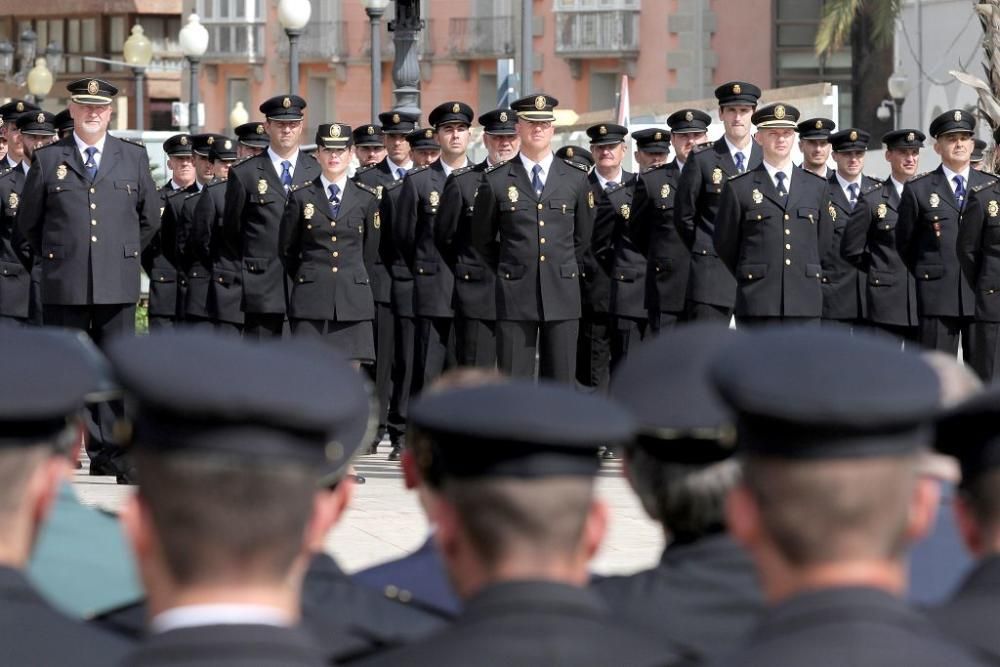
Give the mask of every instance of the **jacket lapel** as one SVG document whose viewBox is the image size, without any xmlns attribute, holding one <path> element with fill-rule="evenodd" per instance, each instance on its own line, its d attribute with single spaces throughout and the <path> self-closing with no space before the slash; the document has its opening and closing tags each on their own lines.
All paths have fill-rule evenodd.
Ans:
<svg viewBox="0 0 1000 667">
<path fill-rule="evenodd" d="M 114 168 L 115 164 L 120 162 L 121 147 L 118 139 L 108 135 L 105 140 L 105 149 L 103 153 L 100 157 L 100 162 L 93 183 L 95 185 L 102 181 Z"/>
<path fill-rule="evenodd" d="M 940 165 L 932 174 L 931 178 L 934 188 L 931 196 L 937 194 L 938 206 L 942 203 L 957 211 L 959 210 L 955 200 L 953 192 L 943 169 Z"/>
<path fill-rule="evenodd" d="M 809 181 L 805 180 L 809 177 L 801 168 L 793 166 L 791 169 L 791 184 L 789 188 L 789 193 L 786 198 L 785 211 L 793 211 L 797 209 L 800 199 L 799 195 L 803 194 L 804 190 L 804 185 Z"/>
<path fill-rule="evenodd" d="M 511 160 L 509 168 L 509 174 L 514 186 L 520 191 L 522 195 L 526 195 L 533 201 L 538 202 L 539 198 L 535 194 L 534 190 L 531 185 L 531 181 L 523 164 L 519 155 Z"/>
<path fill-rule="evenodd" d="M 786 203 L 778 194 L 773 182 L 765 167 L 762 164 L 754 169 L 754 184 L 759 191 L 784 211 Z M 790 185 L 793 189 L 797 183 L 794 183 Z"/>
<path fill-rule="evenodd" d="M 564 179 L 560 178 L 552 178 L 555 176 L 561 177 L 565 175 L 566 166 L 561 159 L 554 157 L 544 184 L 541 200 L 549 199 L 557 189 L 559 183 Z"/>
<path fill-rule="evenodd" d="M 262 178 L 268 186 L 268 194 L 273 193 L 280 193 L 281 196 L 285 196 L 284 188 L 266 150 L 254 158 L 258 160 L 257 166 L 258 172 L 258 184 Z M 256 194 L 261 195 L 259 189 L 257 189 Z"/>
<path fill-rule="evenodd" d="M 87 176 L 82 157 L 77 147 L 72 135 L 65 140 L 62 148 L 63 156 L 62 163 L 75 172 L 83 179 L 89 180 L 89 177 Z"/>
<path fill-rule="evenodd" d="M 293 186 L 310 182 L 319 176 L 321 171 L 317 160 L 300 150 L 294 167 Z"/>
</svg>

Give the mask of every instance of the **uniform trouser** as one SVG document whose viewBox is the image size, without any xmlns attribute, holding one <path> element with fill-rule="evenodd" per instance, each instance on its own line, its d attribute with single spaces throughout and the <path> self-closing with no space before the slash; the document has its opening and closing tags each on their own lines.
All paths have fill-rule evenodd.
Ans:
<svg viewBox="0 0 1000 667">
<path fill-rule="evenodd" d="M 148 323 L 150 331 L 157 330 L 166 330 L 173 329 L 175 322 L 173 317 L 157 315 L 148 315 Z"/>
<path fill-rule="evenodd" d="M 925 348 L 942 351 L 956 357 L 961 337 L 964 361 L 971 365 L 971 358 L 973 344 L 970 338 L 970 331 L 972 319 L 968 317 L 936 316 L 919 317 L 919 341 Z"/>
<path fill-rule="evenodd" d="M 646 338 L 649 327 L 647 318 L 635 318 L 615 316 L 613 320 L 611 344 L 611 369 L 614 370 L 621 361 L 626 358 L 631 347 L 637 344 Z"/>
<path fill-rule="evenodd" d="M 821 322 L 820 318 L 815 317 L 767 316 L 737 316 L 736 321 L 737 329 L 749 329 L 777 325 L 815 325 Z"/>
<path fill-rule="evenodd" d="M 692 321 L 701 321 L 718 322 L 727 326 L 729 325 L 733 314 L 733 310 L 727 307 L 691 301 L 686 302 L 686 319 Z"/>
<path fill-rule="evenodd" d="M 405 435 L 409 396 L 412 383 L 415 330 L 415 318 L 397 315 L 394 318 L 394 342 L 392 364 L 392 389 L 389 406 L 388 419 L 388 428 L 391 441 L 395 444 Z"/>
<path fill-rule="evenodd" d="M 458 364 L 462 366 L 471 366 L 483 368 L 495 368 L 497 363 L 496 324 L 495 320 L 484 320 L 457 316 L 455 321 L 456 353 Z"/>
<path fill-rule="evenodd" d="M 578 382 L 585 387 L 607 389 L 609 380 L 611 353 L 612 324 L 610 315 L 606 313 L 589 312 L 585 311 L 579 321 L 579 334 L 576 347 L 576 377 Z"/>
<path fill-rule="evenodd" d="M 893 325 L 875 322 L 869 322 L 871 328 L 876 332 L 881 332 L 892 336 L 900 340 L 904 343 L 910 343 L 919 342 L 920 329 L 916 326 Z"/>
<path fill-rule="evenodd" d="M 457 364 L 455 348 L 455 332 L 452 318 L 432 317 L 416 317 L 415 322 L 414 354 L 413 363 L 414 367 L 410 394 L 415 396 L 432 383 L 445 369 L 454 368 Z"/>
<path fill-rule="evenodd" d="M 85 331 L 99 348 L 112 338 L 121 335 L 135 335 L 136 304 L 66 305 L 44 304 L 43 309 L 43 321 L 46 326 L 55 326 Z M 124 402 L 120 399 L 90 405 L 87 423 L 88 434 L 87 451 L 92 461 L 99 456 L 107 460 L 120 458 L 125 452 L 113 436 L 113 425 L 124 416 Z"/>
<path fill-rule="evenodd" d="M 853 334 L 860 334 L 871 333 L 872 327 L 871 323 L 866 320 L 860 319 L 841 319 L 823 318 L 821 321 L 822 326 L 846 329 Z"/>
<path fill-rule="evenodd" d="M 500 370 L 514 377 L 535 377 L 536 352 L 538 357 L 538 377 L 570 382 L 576 377 L 576 346 L 579 330 L 579 319 L 551 321 L 523 321 L 497 320 L 497 342 L 498 362 Z"/>
<path fill-rule="evenodd" d="M 656 335 L 662 331 L 668 331 L 674 328 L 682 319 L 683 313 L 659 311 L 650 311 L 649 322 L 652 335 Z"/>
<path fill-rule="evenodd" d="M 245 313 L 243 332 L 244 337 L 254 339 L 281 338 L 283 331 L 285 319 L 284 314 L 276 313 Z"/>
<path fill-rule="evenodd" d="M 210 319 L 198 316 L 187 316 L 179 325 L 186 329 L 194 329 L 202 331 L 214 331 L 216 327 L 215 323 Z"/>
<path fill-rule="evenodd" d="M 969 329 L 969 339 L 967 344 L 970 349 L 969 355 L 969 364 L 985 384 L 996 378 L 1000 377 L 1000 322 L 973 321 Z"/>
<path fill-rule="evenodd" d="M 375 307 L 374 332 L 376 356 L 375 363 L 368 366 L 369 375 L 374 383 L 376 397 L 379 407 L 377 440 L 386 430 L 390 399 L 392 388 L 392 370 L 394 330 L 393 316 L 388 303 L 376 302 Z"/>
<path fill-rule="evenodd" d="M 217 321 L 213 323 L 216 331 L 222 333 L 239 335 L 242 336 L 243 330 L 243 325 L 231 322 Z"/>
</svg>

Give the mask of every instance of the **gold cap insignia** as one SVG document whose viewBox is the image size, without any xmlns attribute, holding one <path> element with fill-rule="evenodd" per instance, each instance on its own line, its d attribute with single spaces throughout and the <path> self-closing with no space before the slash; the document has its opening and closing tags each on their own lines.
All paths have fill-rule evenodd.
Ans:
<svg viewBox="0 0 1000 667">
<path fill-rule="evenodd" d="M 780 120 L 784 118 L 786 114 L 785 107 L 779 104 L 775 107 L 774 112 L 774 118 Z"/>
<path fill-rule="evenodd" d="M 670 193 L 670 184 L 662 184 L 660 191 L 660 196 L 663 200 L 668 197 Z"/>
<path fill-rule="evenodd" d="M 424 136 L 429 139 L 433 137 L 434 132 L 431 128 L 427 128 L 424 133 Z"/>
<path fill-rule="evenodd" d="M 754 189 L 752 192 L 752 199 L 755 204 L 760 204 L 763 200 L 763 196 L 759 189 Z"/>
<path fill-rule="evenodd" d="M 286 97 L 282 99 L 282 107 L 286 109 L 290 108 L 291 106 L 291 102 L 290 98 Z"/>
<path fill-rule="evenodd" d="M 36 122 L 41 124 L 45 122 L 45 116 L 43 112 L 40 112 L 36 117 Z"/>
<path fill-rule="evenodd" d="M 456 113 L 455 114 L 459 113 L 461 109 L 459 104 L 455 102 L 452 106 L 452 113 Z"/>
<path fill-rule="evenodd" d="M 598 130 L 599 134 L 603 136 L 607 134 L 607 128 L 603 125 L 601 125 Z"/>
<path fill-rule="evenodd" d="M 503 111 L 499 114 L 499 118 L 500 122 L 505 123 L 508 121 L 508 117 L 507 112 Z"/>
<path fill-rule="evenodd" d="M 260 195 L 262 195 L 266 193 L 268 189 L 267 181 L 263 179 L 259 179 L 257 183 L 257 190 Z"/>
<path fill-rule="evenodd" d="M 19 195 L 15 192 L 11 192 L 9 198 L 8 202 L 9 208 L 17 208 L 19 203 Z"/>
<path fill-rule="evenodd" d="M 693 121 L 694 119 L 694 115 L 691 111 L 687 111 L 685 115 L 685 120 L 689 122 Z"/>
<path fill-rule="evenodd" d="M 373 136 L 375 132 L 375 128 L 371 125 L 370 124 L 367 128 L 367 134 L 371 136 L 372 134 Z"/>
<path fill-rule="evenodd" d="M 56 176 L 58 180 L 63 180 L 67 176 L 68 170 L 67 166 L 64 164 L 60 164 L 56 169 Z"/>
<path fill-rule="evenodd" d="M 24 106 L 23 102 L 18 101 L 16 105 L 16 111 L 19 112 L 23 112 L 24 110 Z"/>
<path fill-rule="evenodd" d="M 1000 213 L 1000 204 L 995 200 L 990 200 L 987 206 L 987 210 L 990 217 L 997 217 Z"/>
<path fill-rule="evenodd" d="M 545 96 L 540 95 L 535 98 L 534 102 L 534 106 L 538 111 L 544 110 L 546 104 L 546 100 Z"/>
<path fill-rule="evenodd" d="M 654 135 L 654 141 L 661 141 L 663 137 L 661 132 L 657 131 Z"/>
<path fill-rule="evenodd" d="M 850 133 L 849 137 L 850 141 L 857 141 L 858 139 L 858 134 L 856 131 L 852 130 Z"/>
<path fill-rule="evenodd" d="M 876 212 L 879 219 L 884 219 L 887 215 L 887 205 L 884 203 L 880 203 L 877 208 Z"/>
<path fill-rule="evenodd" d="M 568 147 L 565 152 L 566 156 L 566 157 L 571 158 L 574 156 L 574 151 L 573 147 Z"/>
<path fill-rule="evenodd" d="M 337 138 L 341 136 L 342 132 L 340 125 L 335 123 L 330 126 L 329 134 L 331 138 Z"/>
<path fill-rule="evenodd" d="M 507 192 L 508 198 L 511 203 L 517 203 L 519 196 L 519 192 L 515 186 L 509 186 Z"/>
<path fill-rule="evenodd" d="M 962 113 L 959 109 L 954 112 L 954 120 L 959 123 L 962 119 Z"/>
<path fill-rule="evenodd" d="M 401 120 L 399 115 L 398 113 L 394 113 L 391 119 L 392 123 L 395 124 L 399 124 Z"/>
<path fill-rule="evenodd" d="M 440 194 L 436 191 L 432 191 L 429 195 L 429 203 L 433 206 L 438 206 L 440 202 Z"/>
<path fill-rule="evenodd" d="M 630 216 L 630 205 L 626 203 L 621 205 L 620 209 L 620 213 L 623 219 L 628 220 Z"/>
<path fill-rule="evenodd" d="M 936 193 L 932 193 L 929 198 L 929 203 L 932 208 L 936 208 L 940 202 L 940 196 Z"/>
<path fill-rule="evenodd" d="M 913 132 L 909 132 L 906 138 L 907 141 L 911 142 L 915 141 L 915 133 Z"/>
<path fill-rule="evenodd" d="M 815 123 L 815 128 L 818 129 L 823 129 L 823 121 L 818 119 Z"/>
<path fill-rule="evenodd" d="M 723 173 L 721 168 L 716 167 L 713 171 L 711 176 L 713 184 L 717 185 L 722 183 L 723 177 Z"/>
<path fill-rule="evenodd" d="M 92 95 L 96 95 L 99 91 L 100 87 L 99 88 L 99 83 L 95 80 L 89 80 L 87 87 L 87 92 Z"/>
<path fill-rule="evenodd" d="M 210 146 L 214 145 L 215 141 L 215 137 L 210 135 L 207 139 L 206 143 Z"/>
<path fill-rule="evenodd" d="M 734 84 L 732 87 L 732 93 L 737 95 L 741 94 L 742 90 L 741 85 L 739 84 Z"/>
<path fill-rule="evenodd" d="M 310 220 L 313 218 L 315 211 L 315 206 L 311 201 L 305 204 L 303 211 L 303 218 L 306 220 Z"/>
<path fill-rule="evenodd" d="M 188 137 L 186 136 L 182 136 L 179 141 L 180 145 L 185 146 L 188 144 Z"/>
<path fill-rule="evenodd" d="M 232 141 L 227 139 L 224 144 L 224 149 L 227 150 L 231 150 L 232 148 Z"/>
<path fill-rule="evenodd" d="M 258 124 L 256 128 L 256 134 L 261 135 L 265 134 L 265 130 L 263 124 Z"/>
</svg>

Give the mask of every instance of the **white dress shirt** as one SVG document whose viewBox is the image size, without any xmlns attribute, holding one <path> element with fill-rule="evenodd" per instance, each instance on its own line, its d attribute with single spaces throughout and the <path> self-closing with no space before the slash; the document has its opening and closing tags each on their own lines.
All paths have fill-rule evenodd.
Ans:
<svg viewBox="0 0 1000 667">
<path fill-rule="evenodd" d="M 470 165 L 471 164 L 467 157 L 459 167 L 450 167 L 447 163 L 442 160 L 440 160 L 446 178 L 456 169 L 460 169 Z"/>
<path fill-rule="evenodd" d="M 413 166 L 412 160 L 405 164 L 395 164 L 390 158 L 386 157 L 386 161 L 395 180 L 401 180 L 397 173 L 401 168 L 405 175 Z"/>
<path fill-rule="evenodd" d="M 73 137 L 81 157 L 82 162 L 86 165 L 87 159 L 86 149 L 91 146 L 82 140 L 74 130 Z M 107 136 L 106 133 L 93 147 L 97 148 L 97 152 L 94 157 L 94 163 L 99 168 L 103 154 Z"/>
<path fill-rule="evenodd" d="M 738 147 L 734 144 L 724 135 L 724 138 L 732 158 L 734 166 L 737 162 L 736 153 L 742 153 L 744 157 L 743 164 L 745 171 L 749 169 L 750 155 L 751 157 L 753 139 L 751 137 L 744 148 Z"/>
<path fill-rule="evenodd" d="M 848 202 L 851 202 L 851 194 L 849 188 L 851 184 L 857 185 L 856 200 L 860 200 L 862 179 L 860 173 L 855 181 L 846 181 L 838 170 L 836 173 L 836 178 Z"/>
<path fill-rule="evenodd" d="M 527 158 L 523 153 L 519 153 L 519 157 L 527 172 L 530 181 L 533 175 L 532 170 L 537 163 L 541 167 L 541 171 L 538 176 L 544 188 L 550 169 L 554 159 L 554 154 L 550 151 L 542 160 L 536 163 Z"/>
<path fill-rule="evenodd" d="M 298 148 L 293 155 L 287 158 L 283 158 L 279 156 L 268 146 L 267 153 L 280 180 L 281 175 L 283 171 L 282 163 L 286 160 L 290 163 L 289 173 L 290 177 L 294 179 L 294 174 L 300 150 Z"/>
<path fill-rule="evenodd" d="M 897 192 L 897 194 L 901 197 L 904 187 L 904 183 L 897 180 L 893 177 L 890 177 L 891 181 Z"/>
<path fill-rule="evenodd" d="M 763 164 L 773 183 L 776 189 L 778 189 L 778 183 L 775 175 L 780 171 L 785 174 L 784 183 L 784 188 L 786 193 L 790 193 L 790 183 L 792 178 L 793 166 L 791 163 L 781 168 L 773 166 L 764 160 Z"/>
<path fill-rule="evenodd" d="M 282 610 L 271 606 L 244 604 L 200 604 L 176 607 L 160 613 L 153 618 L 150 625 L 151 632 L 157 634 L 184 628 L 218 625 L 264 625 L 280 627 L 290 627 L 294 621 Z"/>
<path fill-rule="evenodd" d="M 597 178 L 602 189 L 606 189 L 608 182 L 614 182 L 620 186 L 623 184 L 624 170 L 620 168 L 617 174 L 613 179 L 605 179 L 595 168 L 594 173 Z"/>
</svg>

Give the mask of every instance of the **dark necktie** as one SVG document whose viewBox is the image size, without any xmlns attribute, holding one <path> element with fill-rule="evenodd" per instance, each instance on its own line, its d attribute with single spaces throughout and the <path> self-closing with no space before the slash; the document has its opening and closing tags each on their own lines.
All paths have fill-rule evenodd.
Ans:
<svg viewBox="0 0 1000 667">
<path fill-rule="evenodd" d="M 785 182 L 786 174 L 780 171 L 775 174 L 775 178 L 777 182 L 777 192 L 779 196 L 783 198 L 787 197 L 788 192 L 785 186 Z"/>
<path fill-rule="evenodd" d="M 85 165 L 89 179 L 93 181 L 98 170 L 98 166 L 95 157 L 98 151 L 97 147 L 87 147 L 85 150 L 87 157 Z"/>
<path fill-rule="evenodd" d="M 537 197 L 541 197 L 543 186 L 540 176 L 542 169 L 540 165 L 537 164 L 532 167 L 532 179 L 531 183 Z"/>
<path fill-rule="evenodd" d="M 282 170 L 280 178 L 282 184 L 286 192 L 289 190 L 292 184 L 292 177 L 290 171 L 292 165 L 291 165 L 290 161 L 285 160 L 281 162 Z"/>
<path fill-rule="evenodd" d="M 397 168 L 396 173 L 396 180 L 401 180 L 405 177 L 406 173 L 406 170 L 400 167 L 401 168 Z"/>
<path fill-rule="evenodd" d="M 857 203 L 858 197 L 858 193 L 859 187 L 857 183 L 852 183 L 848 185 L 849 197 L 849 203 L 852 211 L 854 209 Z"/>
<path fill-rule="evenodd" d="M 618 183 L 613 181 L 607 181 L 605 187 L 605 191 L 608 192 L 618 187 Z"/>
<path fill-rule="evenodd" d="M 339 186 L 335 184 L 332 184 L 327 187 L 330 193 L 329 201 L 331 214 L 334 218 L 338 217 L 340 204 L 340 190 Z"/>
<path fill-rule="evenodd" d="M 952 179 L 955 184 L 954 194 L 957 207 L 962 210 L 966 194 L 965 180 L 963 176 L 957 175 Z"/>
<path fill-rule="evenodd" d="M 745 157 L 742 152 L 738 151 L 735 155 L 736 164 L 736 168 L 739 173 L 743 173 L 745 170 Z"/>
</svg>

